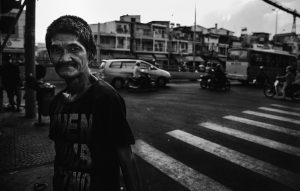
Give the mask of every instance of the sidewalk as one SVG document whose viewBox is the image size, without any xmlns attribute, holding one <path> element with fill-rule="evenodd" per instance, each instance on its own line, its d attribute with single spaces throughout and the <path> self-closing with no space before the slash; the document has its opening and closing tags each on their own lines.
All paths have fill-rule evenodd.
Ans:
<svg viewBox="0 0 300 191">
<path fill-rule="evenodd" d="M 20 112 L 4 112 L 0 113 L 0 188 L 4 191 L 32 191 L 34 183 L 47 183 L 48 185 L 47 190 L 51 190 L 51 179 L 53 171 L 52 165 L 54 157 L 54 144 L 48 137 L 49 121 L 49 117 L 43 117 L 42 119 L 45 124 L 44 126 L 34 126 L 38 119 L 31 119 L 25 118 L 25 113 L 24 109 Z"/>
</svg>

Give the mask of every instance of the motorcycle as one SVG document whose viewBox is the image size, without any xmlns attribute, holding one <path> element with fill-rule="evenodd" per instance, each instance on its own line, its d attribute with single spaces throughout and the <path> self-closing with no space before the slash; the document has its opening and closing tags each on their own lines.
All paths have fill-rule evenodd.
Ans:
<svg viewBox="0 0 300 191">
<path fill-rule="evenodd" d="M 274 98 L 276 96 L 281 96 L 282 94 L 283 82 L 279 80 L 277 80 L 273 83 L 269 83 L 265 84 L 263 91 L 264 95 L 268 98 Z M 286 95 L 286 97 L 288 97 L 292 100 L 300 100 L 300 88 L 295 86 L 292 86 L 291 88 L 287 90 Z M 278 93 L 277 95 L 276 89 L 276 85 L 278 88 Z"/>
<path fill-rule="evenodd" d="M 230 90 L 230 82 L 226 77 L 224 80 L 220 81 L 218 81 L 214 75 L 209 73 L 208 74 L 202 75 L 200 75 L 200 80 L 199 78 L 200 83 L 200 87 L 203 89 L 221 90 L 227 91 Z"/>
<path fill-rule="evenodd" d="M 129 77 L 126 84 L 128 91 L 138 92 L 141 91 L 151 91 L 156 89 L 156 85 L 154 80 L 155 79 L 151 78 L 150 74 L 146 73 L 147 72 L 142 72 L 141 75 L 141 77 L 137 78 Z"/>
</svg>

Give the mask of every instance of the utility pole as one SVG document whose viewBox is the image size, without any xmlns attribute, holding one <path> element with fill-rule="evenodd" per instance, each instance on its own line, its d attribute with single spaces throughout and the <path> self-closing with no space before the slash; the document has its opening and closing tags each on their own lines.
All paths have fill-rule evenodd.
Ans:
<svg viewBox="0 0 300 191">
<path fill-rule="evenodd" d="M 271 9 L 276 12 L 276 16 L 275 27 L 275 35 L 277 35 L 278 21 L 278 10 L 276 9 Z"/>
<path fill-rule="evenodd" d="M 193 39 L 193 71 L 195 71 L 195 61 L 196 47 L 196 41 L 195 43 L 196 39 L 196 4 L 195 6 L 195 13 L 194 24 Z"/>
<path fill-rule="evenodd" d="M 25 43 L 24 47 L 25 51 L 25 77 L 35 77 L 35 58 L 34 60 L 35 54 L 35 13 L 36 1 L 34 0 L 30 0 L 28 1 L 27 2 L 26 8 L 25 27 Z M 36 102 L 35 91 L 29 87 L 25 87 L 25 116 L 29 118 L 33 118 L 36 117 Z"/>
<path fill-rule="evenodd" d="M 98 23 L 97 26 L 97 62 L 99 63 L 101 59 L 100 58 L 101 54 L 100 56 L 100 23 Z"/>
</svg>

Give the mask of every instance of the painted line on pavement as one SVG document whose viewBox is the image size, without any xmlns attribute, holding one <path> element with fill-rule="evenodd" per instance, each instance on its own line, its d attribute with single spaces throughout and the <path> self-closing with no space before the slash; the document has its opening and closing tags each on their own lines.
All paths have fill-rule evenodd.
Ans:
<svg viewBox="0 0 300 191">
<path fill-rule="evenodd" d="M 299 148 L 289 145 L 282 143 L 269 139 L 257 136 L 240 131 L 216 124 L 214 123 L 207 122 L 199 124 L 199 125 L 206 128 L 222 133 L 252 142 L 258 144 L 277 150 L 283 152 L 300 157 L 300 148 Z"/>
<path fill-rule="evenodd" d="M 286 128 L 279 126 L 266 123 L 252 120 L 240 117 L 229 115 L 228 116 L 224 116 L 223 118 L 234 121 L 242 123 L 249 125 L 251 125 L 255 126 L 269 130 L 275 131 L 289 135 L 293 136 L 300 137 L 300 131 L 295 130 Z"/>
<path fill-rule="evenodd" d="M 243 113 L 249 114 L 251 115 L 255 115 L 260 117 L 264 117 L 266 118 L 278 120 L 282 121 L 296 124 L 300 125 L 300 120 L 296 120 L 291 118 L 283 117 L 269 114 L 258 112 L 247 110 L 242 112 Z"/>
<path fill-rule="evenodd" d="M 283 105 L 275 104 L 271 104 L 271 106 L 283 108 L 296 110 L 300 111 L 300 108 L 296 107 L 292 107 Z"/>
<path fill-rule="evenodd" d="M 276 112 L 278 113 L 291 115 L 295 116 L 300 117 L 300 113 L 287 111 L 282 110 L 278 109 L 276 109 L 265 107 L 261 107 L 257 108 L 259 109 L 267 111 Z"/>
<path fill-rule="evenodd" d="M 291 188 L 298 190 L 300 187 L 300 176 L 284 169 L 275 166 L 269 163 L 260 160 L 250 156 L 233 150 L 218 144 L 209 141 L 193 135 L 180 130 L 176 130 L 166 133 L 169 135 L 184 142 L 194 146 L 198 148 L 221 158 L 243 167 L 257 173 L 274 180 L 283 184 Z"/>
<path fill-rule="evenodd" d="M 182 163 L 174 159 L 160 151 L 151 146 L 145 142 L 141 140 L 137 140 L 134 147 L 133 146 L 134 153 L 155 167 L 168 176 L 187 188 L 192 191 L 207 190 L 205 191 L 213 190 L 217 191 L 222 190 L 231 190 L 226 187 L 218 182 L 208 177 L 207 176 L 196 171 Z"/>
</svg>

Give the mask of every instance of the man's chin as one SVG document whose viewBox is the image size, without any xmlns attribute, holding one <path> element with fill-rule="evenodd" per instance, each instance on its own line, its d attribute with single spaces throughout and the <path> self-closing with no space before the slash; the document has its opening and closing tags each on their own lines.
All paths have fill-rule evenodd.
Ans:
<svg viewBox="0 0 300 191">
<path fill-rule="evenodd" d="M 79 76 L 79 73 L 74 73 L 62 72 L 57 74 L 59 75 L 59 76 L 64 79 L 68 80 L 69 79 L 73 79 Z"/>
</svg>

